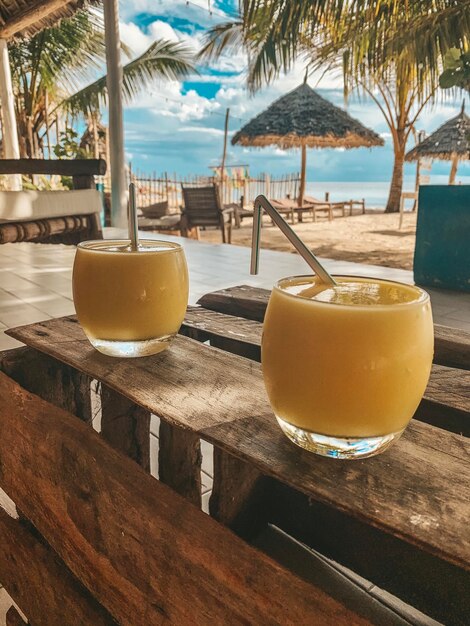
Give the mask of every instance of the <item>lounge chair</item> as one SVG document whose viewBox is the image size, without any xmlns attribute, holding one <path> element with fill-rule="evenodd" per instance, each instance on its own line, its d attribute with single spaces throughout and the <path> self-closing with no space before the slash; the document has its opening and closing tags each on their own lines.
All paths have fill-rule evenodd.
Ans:
<svg viewBox="0 0 470 626">
<path fill-rule="evenodd" d="M 292 199 L 287 198 L 282 200 L 272 199 L 270 201 L 273 206 L 282 214 L 288 214 L 293 225 L 295 222 L 295 215 L 297 214 L 299 223 L 303 221 L 303 213 L 309 212 L 315 222 L 317 213 L 326 213 L 330 221 L 333 219 L 333 213 L 334 203 L 324 202 L 319 201 L 311 202 L 304 197 L 304 201 L 301 207 L 299 206 L 297 201 Z"/>
<path fill-rule="evenodd" d="M 349 215 L 352 215 L 353 210 L 356 206 L 361 209 L 362 213 L 365 213 L 365 200 L 363 199 L 359 201 L 352 200 L 340 202 L 331 202 L 328 200 L 320 200 L 312 196 L 304 196 L 304 200 L 305 204 L 316 206 L 323 206 L 328 205 L 332 212 L 335 208 L 341 210 L 343 218 L 346 214 L 346 211 L 349 207 Z"/>
<path fill-rule="evenodd" d="M 231 233 L 233 208 L 223 209 L 221 204 L 218 186 L 215 183 L 209 186 L 188 186 L 182 185 L 182 192 L 184 204 L 182 208 L 181 225 L 181 231 L 183 236 L 187 236 L 190 230 L 196 229 L 196 236 L 198 239 L 198 227 L 214 226 L 221 230 L 223 243 L 231 243 Z"/>
</svg>

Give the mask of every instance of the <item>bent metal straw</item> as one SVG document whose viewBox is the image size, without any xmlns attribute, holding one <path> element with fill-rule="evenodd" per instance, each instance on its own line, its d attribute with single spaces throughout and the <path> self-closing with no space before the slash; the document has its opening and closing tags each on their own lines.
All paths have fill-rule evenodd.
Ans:
<svg viewBox="0 0 470 626">
<path fill-rule="evenodd" d="M 255 199 L 254 206 L 254 212 L 252 236 L 251 261 L 250 274 L 258 274 L 261 225 L 262 209 L 264 209 L 310 267 L 320 279 L 326 284 L 335 285 L 337 284 L 335 280 L 323 266 L 316 257 L 306 246 L 290 226 L 268 200 L 264 195 L 260 195 Z"/>
</svg>

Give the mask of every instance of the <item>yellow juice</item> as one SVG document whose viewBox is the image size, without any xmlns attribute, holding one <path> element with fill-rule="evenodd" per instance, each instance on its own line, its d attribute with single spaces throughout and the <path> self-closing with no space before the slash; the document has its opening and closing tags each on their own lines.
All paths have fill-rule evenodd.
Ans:
<svg viewBox="0 0 470 626">
<path fill-rule="evenodd" d="M 153 352 L 166 348 L 165 339 L 176 334 L 184 318 L 188 300 L 188 272 L 183 250 L 179 245 L 167 242 L 146 240 L 142 241 L 138 251 L 131 251 L 126 241 L 105 241 L 87 242 L 78 246 L 73 270 L 73 296 L 78 319 L 90 341 L 100 349 L 94 342 L 125 342 L 130 343 L 149 342 L 163 338 L 163 344 Z M 140 356 L 140 354 L 124 354 L 121 356 Z"/>
<path fill-rule="evenodd" d="M 275 415 L 288 424 L 311 433 L 340 438 L 372 438 L 401 432 L 414 414 L 428 382 L 433 354 L 433 324 L 429 296 L 418 288 L 398 283 L 358 277 L 337 277 L 338 287 L 327 288 L 313 277 L 296 277 L 280 281 L 273 290 L 265 317 L 262 345 L 262 367 L 267 392 Z"/>
</svg>

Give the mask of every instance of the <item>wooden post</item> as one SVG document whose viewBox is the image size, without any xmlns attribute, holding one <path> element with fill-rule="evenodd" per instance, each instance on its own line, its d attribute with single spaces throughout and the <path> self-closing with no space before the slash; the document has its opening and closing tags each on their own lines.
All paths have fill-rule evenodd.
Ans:
<svg viewBox="0 0 470 626">
<path fill-rule="evenodd" d="M 271 188 L 270 176 L 267 172 L 265 175 L 265 194 L 268 199 L 270 198 Z"/>
<path fill-rule="evenodd" d="M 455 180 L 458 167 L 458 156 L 455 152 L 452 156 L 451 167 L 449 179 L 449 185 L 453 185 L 455 184 Z"/>
<path fill-rule="evenodd" d="M 3 118 L 3 157 L 6 159 L 18 159 L 20 158 L 16 119 L 14 108 L 14 98 L 12 85 L 7 42 L 5 39 L 0 39 L 0 96 Z M 10 190 L 22 190 L 21 176 L 16 174 L 9 177 Z"/>
<path fill-rule="evenodd" d="M 305 144 L 302 144 L 301 151 L 301 163 L 300 184 L 298 201 L 298 205 L 300 208 L 303 204 L 306 182 L 306 151 L 307 149 Z"/>
<path fill-rule="evenodd" d="M 109 132 L 110 154 L 111 184 L 111 225 L 122 228 L 127 225 L 127 196 L 125 167 L 122 94 L 123 74 L 120 53 L 119 18 L 118 7 L 118 0 L 107 0 L 103 5 L 105 29 L 107 76 L 107 85 L 109 108 Z"/>
<path fill-rule="evenodd" d="M 226 111 L 224 129 L 224 137 L 222 158 L 221 165 L 221 183 L 220 185 L 221 189 L 221 193 L 220 193 L 222 204 L 224 203 L 224 175 L 226 155 L 227 146 L 228 130 L 229 116 L 230 112 L 230 108 L 227 108 Z"/>
</svg>

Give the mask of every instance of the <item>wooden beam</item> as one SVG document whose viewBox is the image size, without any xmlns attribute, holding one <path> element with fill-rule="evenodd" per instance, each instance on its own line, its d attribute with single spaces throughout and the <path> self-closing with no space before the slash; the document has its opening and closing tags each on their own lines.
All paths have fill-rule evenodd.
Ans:
<svg viewBox="0 0 470 626">
<path fill-rule="evenodd" d="M 104 175 L 107 169 L 106 162 L 102 159 L 86 159 L 64 160 L 56 160 L 7 158 L 9 159 L 0 159 L 0 175 L 9 174 L 23 174 L 27 175 L 34 174 L 71 176 L 81 176 Z"/>
<path fill-rule="evenodd" d="M 46 18 L 55 11 L 63 9 L 72 0 L 37 0 L 27 7 L 15 14 L 9 19 L 6 22 L 0 30 L 0 38 L 5 39 L 10 39 L 20 32 L 34 25 L 38 22 Z"/>
</svg>

